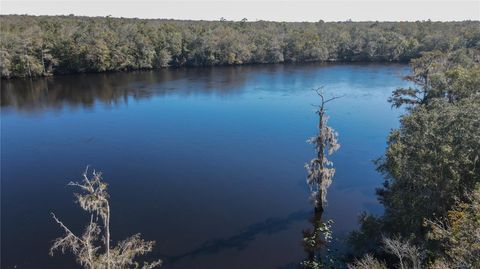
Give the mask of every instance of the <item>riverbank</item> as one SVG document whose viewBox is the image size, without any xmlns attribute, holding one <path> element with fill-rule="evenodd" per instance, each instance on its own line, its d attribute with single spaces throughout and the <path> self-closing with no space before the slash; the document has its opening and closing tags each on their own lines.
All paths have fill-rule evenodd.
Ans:
<svg viewBox="0 0 480 269">
<path fill-rule="evenodd" d="M 2 78 L 50 76 L 62 74 L 108 72 L 155 69 L 168 67 L 241 65 L 250 64 L 314 62 L 375 62 L 379 63 L 392 62 L 408 62 L 423 52 L 437 50 L 443 51 L 476 46 L 480 35 L 480 21 L 452 22 L 325 22 L 321 21 L 314 23 L 300 22 L 234 21 L 193 21 L 136 19 L 100 17 L 4 15 L 0 17 L 1 28 L 0 35 L 0 57 Z"/>
</svg>

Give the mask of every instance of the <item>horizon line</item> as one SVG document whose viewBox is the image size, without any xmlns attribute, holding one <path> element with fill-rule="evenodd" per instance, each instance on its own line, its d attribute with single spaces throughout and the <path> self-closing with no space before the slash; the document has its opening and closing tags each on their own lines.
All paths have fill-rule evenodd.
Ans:
<svg viewBox="0 0 480 269">
<path fill-rule="evenodd" d="M 246 17 L 240 20 L 231 19 L 227 19 L 222 17 L 216 20 L 210 19 L 191 19 L 177 18 L 145 17 L 146 18 L 138 17 L 115 16 L 113 15 L 96 15 L 98 16 L 76 14 L 72 13 L 68 14 L 39 14 L 17 13 L 4 14 L 0 13 L 0 16 L 20 16 L 43 17 L 75 17 L 98 18 L 128 19 L 147 20 L 181 21 L 204 22 L 240 22 L 246 19 L 246 22 L 254 22 L 295 23 L 316 23 L 320 22 L 329 23 L 359 23 L 378 22 L 383 23 L 422 22 L 448 23 L 457 22 L 480 22 L 480 19 L 476 20 L 472 19 L 456 20 L 436 20 L 428 19 L 406 20 L 354 20 L 350 19 L 340 20 L 324 20 L 320 18 L 314 21 L 310 20 L 301 21 L 297 21 L 283 20 L 285 21 L 275 20 L 259 19 L 251 20 Z"/>
</svg>

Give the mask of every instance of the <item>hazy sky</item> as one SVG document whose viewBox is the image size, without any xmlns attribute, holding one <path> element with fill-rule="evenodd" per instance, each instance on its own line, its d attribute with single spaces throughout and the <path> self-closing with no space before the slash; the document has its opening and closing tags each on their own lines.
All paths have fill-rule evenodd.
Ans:
<svg viewBox="0 0 480 269">
<path fill-rule="evenodd" d="M 141 0 L 137 1 L 91 0 L 1 0 L 0 14 L 64 15 L 73 14 L 77 15 L 100 16 L 151 18 L 163 18 L 205 20 L 218 20 L 222 17 L 228 20 L 240 20 L 246 17 L 249 21 L 262 20 L 287 21 L 317 21 L 321 19 L 328 21 L 348 20 L 361 21 L 369 20 L 390 21 L 406 20 L 410 21 L 431 19 L 435 21 L 468 20 L 480 20 L 480 0 L 439 1 L 427 0 L 408 0 L 404 1 L 392 0 L 375 1 L 353 0 L 322 0 L 298 1 L 248 0 L 244 1 L 234 0 L 211 1 L 193 0 Z"/>
</svg>

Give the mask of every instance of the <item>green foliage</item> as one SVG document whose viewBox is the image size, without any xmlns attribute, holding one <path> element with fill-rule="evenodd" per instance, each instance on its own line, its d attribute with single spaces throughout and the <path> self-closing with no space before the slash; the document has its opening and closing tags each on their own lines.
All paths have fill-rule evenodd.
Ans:
<svg viewBox="0 0 480 269">
<path fill-rule="evenodd" d="M 412 60 L 411 66 L 412 72 L 405 79 L 417 85 L 414 87 L 396 89 L 389 100 L 395 108 L 403 105 L 412 106 L 412 105 L 427 104 L 433 100 L 444 99 L 451 103 L 456 101 L 473 95 L 477 95 L 480 91 L 480 49 L 462 49 L 456 51 L 445 53 L 437 51 L 423 53 L 422 57 Z"/>
<path fill-rule="evenodd" d="M 259 21 L 255 22 L 241 21 L 199 21 L 148 20 L 102 17 L 2 15 L 0 19 L 0 65 L 2 77 L 30 77 L 69 73 L 114 71 L 159 68 L 169 66 L 201 66 L 264 63 L 331 61 L 349 62 L 356 61 L 379 62 L 405 62 L 419 56 L 421 52 L 438 50 L 443 52 L 463 48 L 472 48 L 480 46 L 480 25 L 478 21 L 455 22 L 344 22 L 292 23 Z"/>
<path fill-rule="evenodd" d="M 432 251 L 428 248 L 420 249 L 409 242 L 398 238 L 391 239 L 387 238 L 383 238 L 380 245 L 385 252 L 397 258 L 388 264 L 396 264 L 398 268 L 420 268 L 441 269 L 480 268 L 480 184 L 472 191 L 466 202 L 456 202 L 445 218 L 437 218 L 434 220 L 425 220 L 424 225 L 430 229 L 427 235 L 428 240 L 434 241 L 440 245 L 441 249 L 435 253 L 433 261 L 425 259 L 424 251 Z M 366 254 L 363 258 L 348 265 L 349 269 L 386 268 L 385 264 L 376 259 L 370 254 Z"/>
<path fill-rule="evenodd" d="M 370 214 L 364 212 L 360 215 L 359 220 L 360 225 L 359 229 L 351 232 L 347 240 L 348 245 L 351 247 L 351 254 L 356 257 L 361 257 L 365 253 L 380 254 L 380 249 L 377 247 L 381 245 L 382 236 L 379 231 L 383 231 L 383 224 L 382 219 L 374 216 Z"/>
<path fill-rule="evenodd" d="M 428 235 L 429 239 L 441 242 L 443 255 L 448 262 L 456 268 L 480 268 L 480 184 L 476 188 L 470 195 L 467 202 L 457 202 L 453 209 L 448 212 L 447 217 L 442 220 L 431 221 L 427 220 L 425 224 L 431 229 Z"/>
<path fill-rule="evenodd" d="M 480 162 L 478 161 L 480 150 L 480 100 L 479 96 L 461 100 L 454 104 L 441 100 L 435 100 L 431 104 L 414 108 L 412 113 L 402 118 L 400 129 L 392 132 L 388 140 L 388 147 L 385 157 L 379 163 L 379 168 L 387 177 L 384 187 L 378 190 L 379 198 L 386 208 L 384 220 L 389 230 L 408 236 L 411 233 L 418 235 L 422 234 L 422 224 L 423 218 L 432 218 L 436 216 L 444 216 L 457 199 L 464 199 L 466 191 L 472 190 L 476 183 L 480 182 Z"/>
<path fill-rule="evenodd" d="M 425 255 L 422 259 L 423 267 L 434 268 L 478 268 L 478 256 L 480 249 L 478 236 L 480 226 L 476 186 L 480 183 L 480 61 L 478 49 L 463 49 L 457 51 L 442 53 L 438 51 L 426 53 L 420 58 L 412 61 L 412 74 L 406 78 L 415 83 L 415 87 L 406 89 L 396 89 L 391 99 L 394 106 L 409 105 L 407 113 L 402 116 L 400 128 L 392 131 L 388 139 L 388 146 L 384 157 L 377 161 L 379 171 L 383 173 L 386 179 L 384 185 L 377 190 L 380 201 L 386 208 L 383 216 L 376 218 L 366 215 L 362 216 L 360 229 L 351 234 L 349 241 L 357 257 L 367 253 L 372 253 L 379 257 L 389 257 L 385 250 L 378 251 L 382 244 L 377 235 L 382 234 L 390 237 L 398 235 L 409 240 L 417 250 L 421 249 Z"/>
</svg>

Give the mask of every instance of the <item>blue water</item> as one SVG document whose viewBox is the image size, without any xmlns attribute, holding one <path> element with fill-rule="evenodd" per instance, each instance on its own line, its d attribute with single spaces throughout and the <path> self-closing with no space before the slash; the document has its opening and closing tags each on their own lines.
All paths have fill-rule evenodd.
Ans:
<svg viewBox="0 0 480 269">
<path fill-rule="evenodd" d="M 318 120 L 314 106 L 320 102 L 312 89 L 323 86 L 326 96 L 344 96 L 328 104 L 329 124 L 338 131 L 341 148 L 331 158 L 337 171 L 330 189 L 324 219 L 334 219 L 335 236 L 340 243 L 347 233 L 356 227 L 358 215 L 364 210 L 381 215 L 382 209 L 375 196 L 375 189 L 383 182 L 372 161 L 384 153 L 388 132 L 397 126 L 400 110 L 392 109 L 387 100 L 394 88 L 408 85 L 402 78 L 410 70 L 404 65 L 275 65 L 180 69 L 125 73 L 76 75 L 44 79 L 1 81 L 1 268 L 75 268 L 73 258 L 68 255 L 47 256 L 52 239 L 62 235 L 62 231 L 52 220 L 49 213 L 53 212 L 79 234 L 88 218 L 73 201 L 74 189 L 65 185 L 72 180 L 81 180 L 81 175 L 86 166 L 103 171 L 111 196 L 112 218 L 112 237 L 115 242 L 139 231 L 146 240 L 156 240 L 153 256 L 165 259 L 165 268 L 290 268 L 298 264 L 305 256 L 301 243 L 303 229 L 308 228 L 312 205 L 309 201 L 304 164 L 315 156 L 314 148 L 305 141 L 315 134 Z"/>
</svg>

